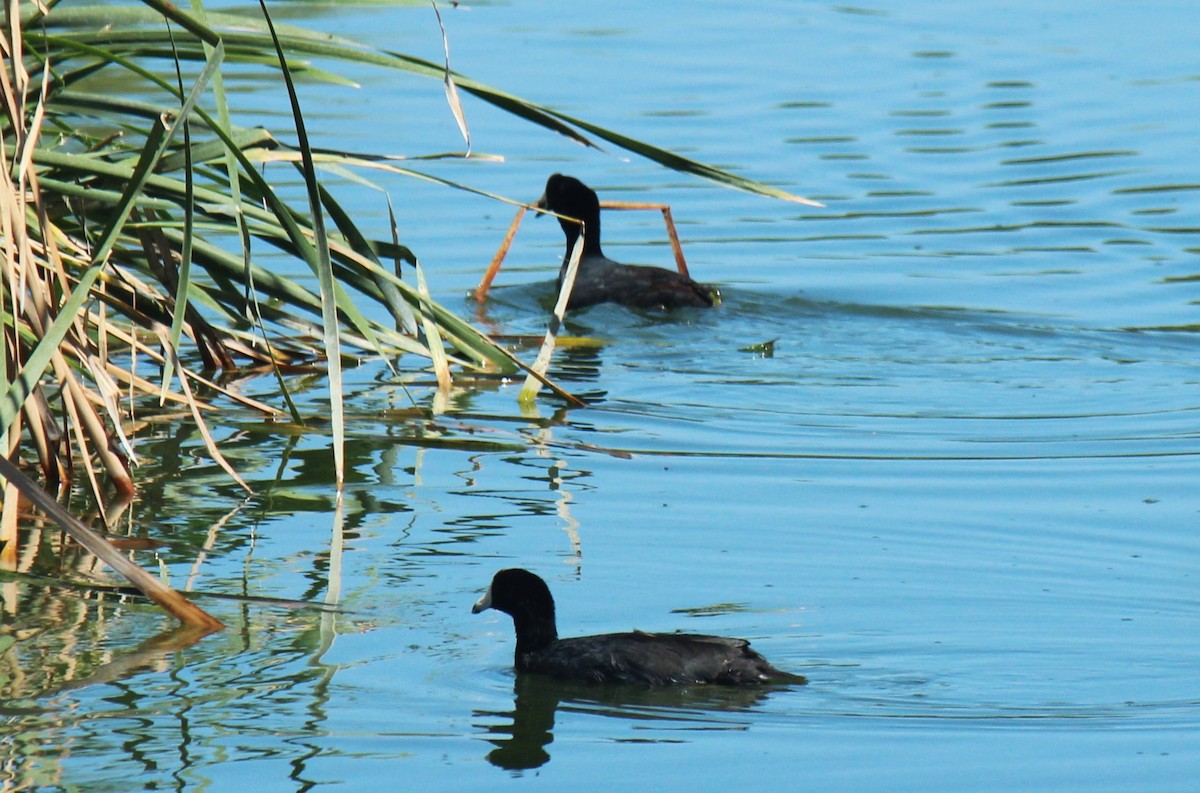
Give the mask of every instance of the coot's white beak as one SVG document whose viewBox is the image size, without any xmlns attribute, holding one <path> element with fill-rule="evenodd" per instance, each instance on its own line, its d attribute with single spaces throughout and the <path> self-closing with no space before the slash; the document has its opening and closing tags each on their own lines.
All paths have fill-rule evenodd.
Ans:
<svg viewBox="0 0 1200 793">
<path fill-rule="evenodd" d="M 492 599 L 491 596 L 491 588 L 490 585 L 488 589 L 472 607 L 472 613 L 477 614 L 487 609 L 491 608 Z"/>
</svg>

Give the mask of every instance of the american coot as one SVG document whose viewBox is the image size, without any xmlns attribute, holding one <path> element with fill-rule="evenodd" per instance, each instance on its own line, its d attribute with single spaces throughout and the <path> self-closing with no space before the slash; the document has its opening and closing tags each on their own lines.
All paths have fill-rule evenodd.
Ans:
<svg viewBox="0 0 1200 793">
<path fill-rule="evenodd" d="M 630 632 L 557 639 L 554 600 L 543 579 L 524 569 L 508 569 L 497 572 L 487 592 L 473 605 L 473 614 L 491 608 L 507 613 L 513 618 L 516 634 L 515 666 L 518 671 L 542 673 L 560 678 L 599 683 L 625 683 L 654 686 L 677 684 L 722 684 L 727 685 L 804 684 L 806 678 L 778 670 L 751 648 L 746 640 L 695 634 Z"/>
<path fill-rule="evenodd" d="M 553 173 L 548 179 L 544 193 L 535 206 L 584 222 L 584 247 L 568 307 L 576 309 L 604 302 L 613 302 L 634 307 L 711 307 L 714 303 L 714 290 L 675 271 L 657 267 L 625 265 L 613 261 L 604 255 L 601 248 L 600 206 L 596 193 L 576 178 Z M 578 223 L 559 218 L 559 222 L 566 237 L 566 254 L 557 281 L 559 289 L 572 249 L 582 229 Z"/>
</svg>

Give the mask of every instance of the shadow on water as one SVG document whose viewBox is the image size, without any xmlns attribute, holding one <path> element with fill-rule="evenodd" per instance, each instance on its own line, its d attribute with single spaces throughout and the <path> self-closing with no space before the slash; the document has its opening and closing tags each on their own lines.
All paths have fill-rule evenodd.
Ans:
<svg viewBox="0 0 1200 793">
<path fill-rule="evenodd" d="M 487 740 L 496 747 L 487 754 L 487 760 L 500 769 L 519 771 L 541 767 L 552 759 L 548 748 L 554 739 L 557 712 L 586 714 L 636 722 L 665 722 L 677 727 L 683 723 L 705 730 L 748 730 L 751 720 L 740 717 L 773 695 L 790 689 L 786 686 L 768 687 L 739 687 L 717 686 L 646 688 L 631 686 L 597 686 L 558 680 L 540 675 L 520 673 L 515 676 L 513 711 L 474 711 L 475 719 L 496 719 L 499 723 L 475 725 L 487 732 Z M 633 742 L 658 742 L 650 738 L 628 739 Z M 671 741 L 679 742 L 677 732 Z"/>
</svg>

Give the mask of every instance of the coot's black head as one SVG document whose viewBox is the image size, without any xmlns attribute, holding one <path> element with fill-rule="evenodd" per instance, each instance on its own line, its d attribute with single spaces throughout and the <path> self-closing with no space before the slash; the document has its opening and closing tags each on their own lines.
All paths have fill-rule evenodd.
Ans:
<svg viewBox="0 0 1200 793">
<path fill-rule="evenodd" d="M 502 570 L 496 573 L 489 588 L 473 606 L 472 613 L 479 613 L 490 608 L 509 614 L 513 619 L 517 637 L 517 653 L 527 652 L 543 647 L 557 638 L 554 601 L 547 585 L 540 577 L 526 570 L 514 568 Z"/>
<path fill-rule="evenodd" d="M 579 213 L 573 216 L 586 220 L 583 216 L 599 213 L 599 200 L 596 193 L 582 182 L 574 177 L 556 173 L 549 177 L 543 195 L 539 200 L 537 206 L 564 214 L 574 211 Z"/>
<path fill-rule="evenodd" d="M 498 610 L 514 616 L 519 613 L 544 613 L 554 617 L 554 602 L 548 587 L 542 578 L 526 570 L 518 568 L 503 569 L 496 573 L 489 588 L 473 606 L 472 613 L 478 613 L 489 608 Z"/>
<path fill-rule="evenodd" d="M 543 195 L 536 204 L 537 208 L 546 209 L 564 216 L 582 221 L 586 224 L 585 241 L 588 252 L 600 252 L 600 210 L 599 199 L 594 191 L 576 178 L 556 173 L 549 177 Z M 578 223 L 560 218 L 559 222 L 567 238 L 569 249 L 579 235 L 580 227 Z"/>
</svg>

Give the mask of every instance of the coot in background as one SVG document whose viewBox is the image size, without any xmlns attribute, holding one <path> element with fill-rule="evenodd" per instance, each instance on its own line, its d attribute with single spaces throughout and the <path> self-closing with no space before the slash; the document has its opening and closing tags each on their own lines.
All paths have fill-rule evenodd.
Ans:
<svg viewBox="0 0 1200 793">
<path fill-rule="evenodd" d="M 600 206 L 596 193 L 576 178 L 553 173 L 548 179 L 544 193 L 535 206 L 584 222 L 584 247 L 568 308 L 576 309 L 604 302 L 613 302 L 633 307 L 709 307 L 714 305 L 714 290 L 674 271 L 657 267 L 620 264 L 606 257 L 601 250 Z M 580 224 L 560 218 L 559 222 L 566 237 L 566 252 L 557 282 L 560 289 L 570 253 L 581 231 Z"/>
<path fill-rule="evenodd" d="M 560 678 L 597 683 L 625 683 L 653 686 L 681 684 L 761 685 L 766 684 L 804 684 L 806 678 L 776 669 L 742 639 L 683 633 L 646 633 L 638 631 L 559 639 L 557 635 L 554 600 L 542 578 L 522 568 L 497 571 L 489 588 L 471 609 L 474 614 L 490 608 L 505 612 L 513 618 L 516 634 L 515 666 L 518 671 L 542 673 Z"/>
</svg>

